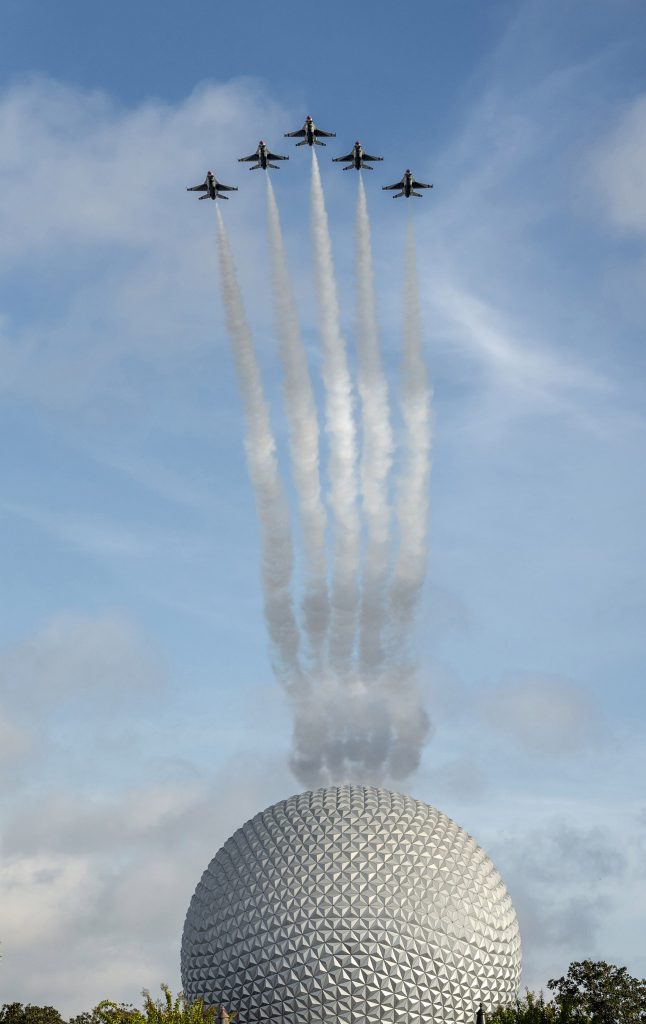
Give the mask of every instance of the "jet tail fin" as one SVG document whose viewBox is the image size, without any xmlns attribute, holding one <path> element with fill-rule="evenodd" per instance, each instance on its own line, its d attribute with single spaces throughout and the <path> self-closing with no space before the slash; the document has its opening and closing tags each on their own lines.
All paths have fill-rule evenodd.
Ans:
<svg viewBox="0 0 646 1024">
<path fill-rule="evenodd" d="M 410 195 L 413 196 L 420 198 L 423 198 L 422 194 L 413 190 L 412 189 Z"/>
<path fill-rule="evenodd" d="M 280 169 L 278 165 L 268 162 L 267 165 L 268 168 L 276 169 Z"/>
<path fill-rule="evenodd" d="M 306 139 L 304 139 L 296 144 L 296 148 L 297 147 L 303 146 L 308 144 Z"/>
<path fill-rule="evenodd" d="M 316 138 L 314 138 L 314 145 L 322 146 L 326 146 L 326 143 L 324 143 L 320 141 Z"/>
<path fill-rule="evenodd" d="M 397 193 L 394 193 L 392 198 L 398 198 L 406 196 L 403 190 Z"/>
<path fill-rule="evenodd" d="M 210 197 L 209 193 L 205 193 L 205 194 L 199 196 L 199 200 L 209 199 Z"/>
</svg>

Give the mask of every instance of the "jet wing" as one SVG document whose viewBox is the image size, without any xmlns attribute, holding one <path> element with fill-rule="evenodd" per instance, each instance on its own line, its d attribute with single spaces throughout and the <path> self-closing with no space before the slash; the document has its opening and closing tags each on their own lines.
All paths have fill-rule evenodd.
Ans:
<svg viewBox="0 0 646 1024">
<path fill-rule="evenodd" d="M 186 191 L 207 191 L 208 189 L 206 182 L 205 183 L 191 187 L 187 187 Z"/>
<path fill-rule="evenodd" d="M 313 134 L 318 137 L 336 137 L 336 133 L 332 132 L 327 132 L 319 129 L 315 129 Z"/>
<path fill-rule="evenodd" d="M 237 191 L 238 187 L 223 185 L 225 184 L 218 183 L 217 188 L 218 191 Z"/>
<path fill-rule="evenodd" d="M 354 152 L 352 151 L 345 156 L 341 156 L 333 159 L 334 162 L 350 162 L 354 161 Z"/>
<path fill-rule="evenodd" d="M 289 156 L 283 156 L 272 153 L 267 151 L 267 159 L 272 160 L 289 160 Z"/>
<path fill-rule="evenodd" d="M 433 188 L 433 184 L 426 184 L 413 180 L 410 185 L 414 188 Z"/>
<path fill-rule="evenodd" d="M 386 186 L 382 186 L 382 190 L 392 190 L 401 189 L 404 187 L 404 183 L 403 178 L 400 182 Z"/>
<path fill-rule="evenodd" d="M 259 160 L 259 156 L 257 152 L 253 152 L 255 153 L 245 157 L 241 158 L 240 157 L 238 162 L 250 162 Z"/>
<path fill-rule="evenodd" d="M 306 133 L 305 129 L 303 128 L 296 131 L 284 133 L 284 137 L 305 137 Z"/>
<path fill-rule="evenodd" d="M 383 161 L 384 158 L 383 158 L 379 156 L 372 156 L 364 152 L 363 151 L 362 158 L 363 160 L 372 161 Z"/>
</svg>

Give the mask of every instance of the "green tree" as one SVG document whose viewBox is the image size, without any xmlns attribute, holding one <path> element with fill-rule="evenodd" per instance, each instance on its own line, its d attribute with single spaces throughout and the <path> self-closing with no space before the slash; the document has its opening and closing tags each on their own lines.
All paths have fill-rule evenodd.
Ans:
<svg viewBox="0 0 646 1024">
<path fill-rule="evenodd" d="M 30 1004 L 24 1005 L 17 1002 L 5 1004 L 0 1008 L 0 1024 L 64 1024 L 63 1019 L 58 1011 L 52 1006 L 37 1006 Z"/>
<path fill-rule="evenodd" d="M 110 1007 L 110 1019 L 116 1024 L 137 1024 L 142 1018 L 140 1013 L 131 1004 L 117 1003 L 105 1000 L 91 1011 L 84 1012 L 70 1019 L 68 1024 L 104 1024 L 106 1007 Z"/>
<path fill-rule="evenodd" d="M 526 988 L 525 995 L 517 997 L 511 1005 L 499 1007 L 487 1016 L 488 1024 L 560 1024 L 560 1019 L 557 1007 L 551 1002 L 545 1000 L 543 993 L 535 994 Z"/>
<path fill-rule="evenodd" d="M 161 988 L 164 997 L 154 1000 L 147 990 L 143 990 L 144 1005 L 142 1010 L 105 1000 L 94 1009 L 91 1020 L 78 1022 L 78 1024 L 220 1024 L 233 1024 L 236 1013 L 229 1014 L 222 1006 L 205 1007 L 201 998 L 190 1004 L 181 992 L 174 998 L 169 987 L 162 983 Z"/>
<path fill-rule="evenodd" d="M 548 986 L 554 994 L 553 1001 L 558 1008 L 564 1024 L 646 1024 L 646 980 L 632 977 L 625 967 L 620 967 L 601 961 L 584 960 L 570 964 L 567 975 L 549 981 Z"/>
</svg>

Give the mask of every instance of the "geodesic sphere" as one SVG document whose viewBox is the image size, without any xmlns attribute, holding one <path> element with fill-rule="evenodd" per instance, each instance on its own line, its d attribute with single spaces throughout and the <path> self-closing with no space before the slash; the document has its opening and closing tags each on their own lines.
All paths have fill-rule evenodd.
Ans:
<svg viewBox="0 0 646 1024">
<path fill-rule="evenodd" d="M 240 1024 L 320 1024 L 339 1020 L 351 1024 L 400 1024 L 407 1021 L 453 1024 L 472 1023 L 480 1000 L 487 1011 L 516 997 L 520 972 L 520 939 L 515 912 L 504 885 L 488 856 L 465 831 L 436 809 L 409 797 L 372 787 L 344 786 L 303 793 L 270 807 L 245 824 L 221 848 L 206 869 L 190 903 L 183 932 L 181 963 L 183 987 L 186 997 L 238 1010 Z"/>
</svg>

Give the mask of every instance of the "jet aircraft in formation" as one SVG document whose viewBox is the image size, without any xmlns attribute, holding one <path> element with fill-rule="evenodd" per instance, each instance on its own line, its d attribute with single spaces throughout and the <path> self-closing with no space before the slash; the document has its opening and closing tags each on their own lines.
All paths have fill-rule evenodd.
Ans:
<svg viewBox="0 0 646 1024">
<path fill-rule="evenodd" d="M 209 198 L 213 200 L 220 199 L 228 199 L 228 196 L 218 194 L 223 191 L 237 191 L 239 187 L 225 185 L 219 182 L 211 170 L 208 170 L 204 183 L 192 187 L 188 187 L 186 191 L 198 191 L 206 193 L 199 197 L 200 200 Z"/>
<path fill-rule="evenodd" d="M 382 190 L 393 190 L 397 189 L 401 190 L 395 194 L 392 198 L 404 197 L 409 198 L 411 195 L 422 198 L 421 193 L 414 191 L 418 188 L 426 189 L 434 187 L 433 185 L 419 182 L 414 179 L 411 170 L 407 169 L 400 181 L 391 185 L 382 186 Z"/>
<path fill-rule="evenodd" d="M 319 137 L 336 137 L 336 133 L 323 131 L 317 128 L 310 115 L 307 115 L 303 127 L 295 131 L 284 133 L 285 137 L 301 139 L 296 146 L 326 146 Z M 357 169 L 374 169 L 370 164 L 379 161 L 383 161 L 383 157 L 366 154 L 360 142 L 356 141 L 351 151 L 344 156 L 333 158 L 333 162 L 341 162 L 347 164 L 342 170 Z M 256 151 L 248 156 L 239 158 L 239 162 L 249 162 L 254 164 L 249 170 L 264 169 L 279 169 L 277 164 L 272 161 L 289 160 L 288 156 L 279 155 L 271 152 L 264 141 L 260 140 Z M 432 188 L 433 184 L 425 184 L 414 179 L 411 170 L 407 169 L 400 181 L 390 185 L 382 186 L 383 190 L 398 190 L 393 198 L 416 196 L 421 198 L 421 194 L 415 190 Z M 224 199 L 229 197 L 219 194 L 224 191 L 238 191 L 237 187 L 224 185 L 218 181 L 213 173 L 209 171 L 203 184 L 190 187 L 187 191 L 200 191 L 206 193 L 199 198 Z"/>
<path fill-rule="evenodd" d="M 253 154 L 239 159 L 239 162 L 255 162 L 255 166 L 249 168 L 250 170 L 261 169 L 267 170 L 268 168 L 279 169 L 277 165 L 270 161 L 278 160 L 282 161 L 289 160 L 289 156 L 282 156 L 270 152 L 265 142 L 261 139 L 256 150 Z"/>
<path fill-rule="evenodd" d="M 307 145 L 311 147 L 315 145 L 324 146 L 327 144 L 319 141 L 319 137 L 336 137 L 336 133 L 323 131 L 316 127 L 310 115 L 307 115 L 305 122 L 302 128 L 296 131 L 284 133 L 284 137 L 295 138 L 300 138 L 303 140 L 295 144 L 299 146 Z"/>
<path fill-rule="evenodd" d="M 366 161 L 374 162 L 377 161 L 383 161 L 383 157 L 377 156 L 371 156 L 364 151 L 359 141 L 356 141 L 352 149 L 347 155 L 339 157 L 333 159 L 334 162 L 341 162 L 348 163 L 348 166 L 343 168 L 343 170 L 354 169 L 358 170 L 363 169 L 374 169 Z"/>
</svg>

